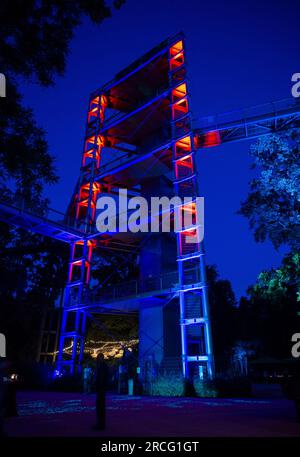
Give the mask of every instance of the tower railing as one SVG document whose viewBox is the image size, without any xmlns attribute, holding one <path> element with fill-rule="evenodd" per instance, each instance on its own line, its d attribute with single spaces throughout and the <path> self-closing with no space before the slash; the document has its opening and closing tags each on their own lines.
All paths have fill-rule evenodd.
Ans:
<svg viewBox="0 0 300 457">
<path fill-rule="evenodd" d="M 178 275 L 178 270 L 160 275 L 147 277 L 147 278 L 132 280 L 109 286 L 104 286 L 95 290 L 91 290 L 89 296 L 89 302 L 99 302 L 103 300 L 108 301 L 125 298 L 125 297 L 138 296 L 150 292 L 161 291 L 169 291 L 171 292 L 179 288 Z"/>
</svg>

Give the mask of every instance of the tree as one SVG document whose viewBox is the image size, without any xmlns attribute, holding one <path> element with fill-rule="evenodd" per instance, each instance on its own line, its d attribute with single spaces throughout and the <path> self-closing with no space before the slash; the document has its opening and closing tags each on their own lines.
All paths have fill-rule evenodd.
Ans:
<svg viewBox="0 0 300 457">
<path fill-rule="evenodd" d="M 54 84 L 55 78 L 64 74 L 70 43 L 75 29 L 81 22 L 84 16 L 88 16 L 94 23 L 99 24 L 105 19 L 111 16 L 112 9 L 106 5 L 106 0 L 84 0 L 66 1 L 54 0 L 50 2 L 46 0 L 3 0 L 0 5 L 0 71 L 5 74 L 8 86 L 6 99 L 1 99 L 0 108 L 0 183 L 1 191 L 6 190 L 9 182 L 9 191 L 6 196 L 14 189 L 26 196 L 27 200 L 31 200 L 33 194 L 36 200 L 40 195 L 44 184 L 57 182 L 54 166 L 54 159 L 48 152 L 45 132 L 36 125 L 31 110 L 22 106 L 18 87 L 23 78 L 47 86 Z M 116 8 L 120 8 L 124 1 L 120 0 L 113 3 Z"/>
<path fill-rule="evenodd" d="M 254 159 L 253 167 L 259 170 L 258 177 L 251 181 L 249 197 L 241 204 L 240 213 L 249 219 L 250 226 L 254 231 L 255 240 L 259 242 L 269 239 L 276 249 L 282 245 L 290 247 L 291 252 L 285 256 L 280 267 L 261 272 L 256 283 L 247 290 L 249 298 L 242 298 L 238 309 L 239 337 L 243 340 L 250 340 L 258 342 L 260 354 L 276 357 L 290 357 L 290 339 L 299 324 L 297 320 L 300 296 L 300 272 L 299 268 L 300 250 L 300 129 L 292 127 L 288 130 L 261 137 L 251 148 L 251 154 Z"/>
<path fill-rule="evenodd" d="M 228 280 L 220 279 L 219 274 L 216 267 L 214 265 L 210 266 L 207 266 L 207 276 L 209 295 L 210 310 L 212 326 L 213 347 L 217 371 L 222 371 L 228 367 L 231 350 L 236 340 L 235 316 L 236 310 L 236 301 L 231 284 Z"/>
<path fill-rule="evenodd" d="M 279 358 L 286 358 L 290 357 L 291 342 L 291 336 L 299 330 L 299 304 L 300 298 L 299 294 L 300 274 L 300 253 L 286 254 L 279 269 L 272 268 L 268 271 L 264 271 L 259 275 L 255 284 L 248 289 L 248 299 L 242 297 L 238 311 L 238 335 L 241 340 L 259 342 L 259 350 L 260 354 Z"/>
<path fill-rule="evenodd" d="M 258 277 L 257 283 L 250 289 L 254 295 L 259 295 L 263 298 L 271 298 L 275 301 L 282 300 L 290 290 L 294 294 L 296 301 L 300 301 L 300 253 L 288 253 L 283 259 L 281 267 L 277 269 L 273 268 L 268 271 L 263 271 Z"/>
<path fill-rule="evenodd" d="M 0 7 L 0 68 L 7 77 L 16 76 L 21 76 L 29 79 L 33 78 L 39 83 L 46 86 L 54 83 L 55 76 L 64 74 L 70 43 L 75 29 L 81 22 L 85 15 L 98 25 L 111 16 L 112 8 L 108 6 L 106 0 L 74 0 L 70 1 L 50 0 L 2 0 Z M 121 0 L 113 2 L 115 8 L 119 9 L 125 1 Z"/>
<path fill-rule="evenodd" d="M 13 200 L 18 196 L 22 196 L 28 204 L 41 206 L 46 203 L 41 197 L 44 184 L 54 184 L 58 179 L 54 164 L 54 158 L 49 153 L 44 131 L 38 127 L 35 121 L 31 110 L 22 106 L 21 101 L 21 97 L 17 90 L 16 86 L 8 82 L 8 97 L 1 100 L 0 107 L 0 184 L 1 198 L 9 201 Z"/>
<path fill-rule="evenodd" d="M 255 241 L 265 241 L 268 237 L 276 248 L 282 245 L 290 246 L 294 250 L 299 250 L 300 246 L 300 129 L 293 128 L 286 131 L 261 137 L 251 148 L 251 154 L 254 159 L 254 168 L 259 168 L 259 176 L 251 181 L 249 197 L 241 204 L 240 213 L 249 219 L 250 226 L 254 231 Z"/>
<path fill-rule="evenodd" d="M 14 360 L 22 361 L 35 359 L 38 351 L 37 342 L 40 336 L 42 322 L 47 308 L 55 303 L 63 289 L 66 279 L 66 266 L 69 255 L 67 246 L 45 238 L 29 233 L 23 229 L 15 230 L 10 242 L 3 250 L 0 259 L 0 289 L 1 309 L 0 313 L 1 329 L 5 334 L 8 342 L 8 356 Z"/>
<path fill-rule="evenodd" d="M 0 100 L 0 185 L 1 199 L 15 202 L 21 200 L 31 207 L 43 212 L 48 201 L 43 198 L 43 189 L 45 184 L 54 184 L 58 179 L 55 168 L 55 159 L 49 152 L 45 133 L 37 124 L 30 109 L 22 105 L 20 86 L 24 79 L 46 86 L 54 84 L 56 77 L 64 74 L 71 40 L 75 29 L 87 15 L 96 25 L 111 16 L 112 8 L 108 7 L 105 0 L 76 0 L 72 1 L 46 0 L 3 0 L 0 5 L 0 70 L 5 74 L 7 82 L 7 97 Z M 0 234 L 1 251 L 0 260 L 0 299 L 1 303 L 0 330 L 7 335 L 12 358 L 18 356 L 20 346 L 29 357 L 35 355 L 32 350 L 36 344 L 40 317 L 46 307 L 54 303 L 61 291 L 67 259 L 65 250 L 54 241 L 0 223 Z M 119 8 L 125 1 L 114 1 L 115 8 Z"/>
</svg>

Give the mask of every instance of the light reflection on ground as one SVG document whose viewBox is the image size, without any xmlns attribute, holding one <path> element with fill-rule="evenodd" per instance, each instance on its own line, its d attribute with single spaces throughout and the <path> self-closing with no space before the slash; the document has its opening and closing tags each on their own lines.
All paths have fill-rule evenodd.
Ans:
<svg viewBox="0 0 300 457">
<path fill-rule="evenodd" d="M 293 402 L 283 399 L 256 399 L 252 398 L 232 399 L 204 398 L 135 397 L 108 395 L 107 400 L 107 436 L 300 436 L 300 424 L 295 422 L 295 414 Z M 18 405 L 19 417 L 6 420 L 6 433 L 10 436 L 96 436 L 93 427 L 95 420 L 95 395 L 88 395 L 73 393 L 37 392 L 21 392 L 18 396 Z"/>
<path fill-rule="evenodd" d="M 81 396 L 81 398 L 64 400 L 62 399 L 55 402 L 39 401 L 20 401 L 18 410 L 20 416 L 26 416 L 40 414 L 44 415 L 51 414 L 63 414 L 68 412 L 95 411 L 95 406 L 91 404 L 91 400 L 95 396 Z M 196 399 L 176 398 L 170 399 L 154 397 L 138 397 L 134 396 L 130 397 L 124 396 L 118 396 L 110 395 L 110 403 L 107 407 L 108 410 L 128 410 L 128 408 L 136 410 L 141 410 L 145 402 L 149 405 L 162 405 L 167 408 L 185 408 L 195 403 Z M 256 404 L 263 405 L 271 402 L 266 400 L 242 399 L 227 399 L 217 400 L 201 399 L 202 404 L 209 407 L 229 407 L 235 404 L 243 404 L 247 405 Z M 126 402 L 125 406 L 122 405 Z"/>
</svg>

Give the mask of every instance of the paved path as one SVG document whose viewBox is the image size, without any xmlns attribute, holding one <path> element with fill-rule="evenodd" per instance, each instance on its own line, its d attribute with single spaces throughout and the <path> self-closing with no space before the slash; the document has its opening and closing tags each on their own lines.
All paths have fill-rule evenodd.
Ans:
<svg viewBox="0 0 300 457">
<path fill-rule="evenodd" d="M 270 437 L 283 436 L 300 436 L 300 424 L 295 421 L 294 404 L 287 400 L 277 399 L 194 399 L 184 398 L 132 397 L 109 395 L 107 399 L 107 432 L 95 432 L 92 428 L 95 422 L 95 396 L 72 393 L 34 392 L 22 392 L 18 394 L 19 417 L 6 420 L 6 433 L 10 436 L 95 436 L 99 435 L 110 436 L 195 436 L 199 437 L 234 436 L 266 436 Z"/>
</svg>

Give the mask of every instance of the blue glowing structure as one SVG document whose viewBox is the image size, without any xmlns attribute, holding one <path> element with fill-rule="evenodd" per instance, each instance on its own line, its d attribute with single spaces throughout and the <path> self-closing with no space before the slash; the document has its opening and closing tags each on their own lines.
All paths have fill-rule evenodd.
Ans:
<svg viewBox="0 0 300 457">
<path fill-rule="evenodd" d="M 184 46 L 184 36 L 181 34 L 164 42 L 144 57 L 117 75 L 113 80 L 91 95 L 89 104 L 87 124 L 80 177 L 68 213 L 75 228 L 86 232 L 86 239 L 72 243 L 68 279 L 65 294 L 58 360 L 58 367 L 71 373 L 79 369 L 83 357 L 86 310 L 90 308 L 89 285 L 91 262 L 93 249 L 104 244 L 109 249 L 119 242 L 119 248 L 129 248 L 128 243 L 119 235 L 108 234 L 95 237 L 96 197 L 103 192 L 113 195 L 118 187 L 140 194 L 157 195 L 158 188 L 162 194 L 163 180 L 165 176 L 173 183 L 176 195 L 182 197 L 192 197 L 192 202 L 181 206 L 180 211 L 184 220 L 185 213 L 191 213 L 193 222 L 191 227 L 184 226 L 177 235 L 177 257 L 178 275 L 175 281 L 176 287 L 172 295 L 159 293 L 163 303 L 158 311 L 156 296 L 139 297 L 139 312 L 148 315 L 156 315 L 152 325 L 148 322 L 150 338 L 155 341 L 164 337 L 157 334 L 157 329 L 162 328 L 164 319 L 162 309 L 173 298 L 180 310 L 181 356 L 182 370 L 184 377 L 190 376 L 190 367 L 201 367 L 207 377 L 213 377 L 214 369 L 203 247 L 199 240 L 201 228 L 198 221 L 196 199 L 198 195 L 197 174 L 194 157 L 195 149 L 190 110 L 190 98 L 187 87 L 186 56 Z M 149 260 L 157 240 L 152 237 L 147 250 L 137 247 L 145 261 L 141 260 L 141 275 L 145 279 L 156 267 L 156 261 Z M 165 352 L 155 349 L 156 356 L 161 363 Z M 144 353 L 148 354 L 153 345 L 144 343 Z M 67 358 L 65 348 L 71 346 L 71 357 Z M 190 242 L 191 238 L 196 238 L 197 242 Z M 147 174 L 140 172 L 142 166 Z M 139 361 L 143 368 L 145 360 Z M 116 164 L 119 170 L 113 170 Z M 153 179 L 152 188 L 149 179 Z"/>
</svg>

